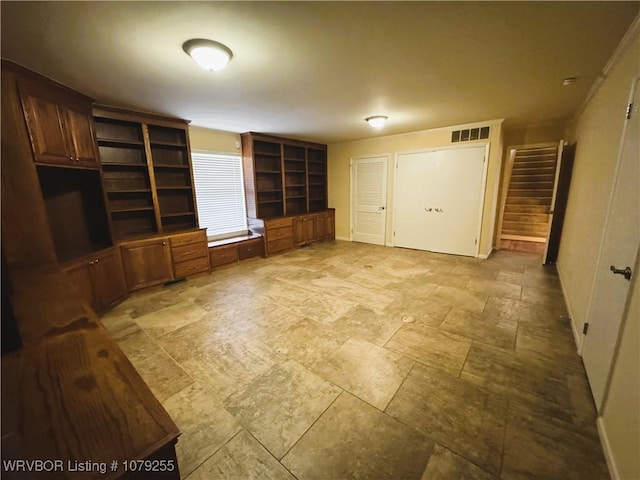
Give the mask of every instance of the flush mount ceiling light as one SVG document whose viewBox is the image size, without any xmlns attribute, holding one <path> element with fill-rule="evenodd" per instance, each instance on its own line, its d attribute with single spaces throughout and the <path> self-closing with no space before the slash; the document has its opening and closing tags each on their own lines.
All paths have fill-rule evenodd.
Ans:
<svg viewBox="0 0 640 480">
<path fill-rule="evenodd" d="M 378 129 L 383 127 L 388 118 L 387 116 L 377 115 L 379 116 L 374 116 L 368 117 L 365 119 L 369 124 L 372 128 L 374 128 Z"/>
<path fill-rule="evenodd" d="M 183 45 L 183 49 L 198 65 L 204 69 L 212 71 L 217 71 L 223 69 L 227 64 L 233 55 L 232 51 L 223 44 L 207 39 L 192 39 L 187 41 Z"/>
<path fill-rule="evenodd" d="M 573 84 L 577 81 L 577 77 L 573 76 L 572 77 L 568 77 L 564 79 L 562 83 L 564 87 L 565 86 L 568 86 Z"/>
</svg>

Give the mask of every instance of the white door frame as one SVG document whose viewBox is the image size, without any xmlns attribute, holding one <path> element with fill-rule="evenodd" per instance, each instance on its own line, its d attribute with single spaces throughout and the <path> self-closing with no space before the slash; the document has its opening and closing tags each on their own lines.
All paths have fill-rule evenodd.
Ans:
<svg viewBox="0 0 640 480">
<path fill-rule="evenodd" d="M 490 142 L 477 142 L 468 144 L 439 147 L 416 149 L 396 152 L 394 158 L 394 181 L 393 202 L 394 210 L 397 208 L 396 195 L 398 184 L 398 177 L 397 173 L 398 165 L 398 156 L 405 154 L 422 153 L 435 152 L 445 150 L 451 150 L 476 147 L 484 146 L 485 150 L 485 154 L 481 184 L 481 191 L 479 200 L 480 204 L 476 234 L 477 242 L 474 256 L 477 258 L 479 254 L 482 225 L 482 221 L 485 207 L 484 202 L 486 190 L 487 177 L 489 157 Z M 396 216 L 394 211 L 393 216 L 393 229 L 395 233 L 396 226 L 395 220 Z M 395 247 L 395 234 L 392 237 L 391 245 Z"/>
<path fill-rule="evenodd" d="M 384 204 L 385 212 L 385 216 L 383 240 L 383 247 L 388 245 L 386 238 L 387 236 L 387 217 L 389 212 L 388 208 L 388 193 L 389 171 L 388 173 L 389 160 L 392 154 L 386 153 L 374 154 L 351 157 L 349 163 L 350 176 L 349 195 L 350 199 L 349 220 L 349 240 L 353 242 L 353 232 L 354 226 L 353 222 L 354 206 L 354 200 L 353 196 L 354 192 L 354 170 L 353 166 L 355 161 L 369 159 L 385 157 L 386 161 L 387 172 L 385 172 L 385 177 L 384 194 L 385 200 Z"/>
</svg>

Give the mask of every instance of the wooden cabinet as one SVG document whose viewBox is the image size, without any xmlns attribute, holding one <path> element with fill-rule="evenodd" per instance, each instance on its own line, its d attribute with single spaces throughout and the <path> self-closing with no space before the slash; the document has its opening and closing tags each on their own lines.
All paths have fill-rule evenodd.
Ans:
<svg viewBox="0 0 640 480">
<path fill-rule="evenodd" d="M 323 240 L 331 238 L 335 238 L 335 209 L 329 209 L 323 212 L 273 219 L 268 219 L 264 220 L 263 225 L 267 255 L 284 252 L 295 247 L 299 247 L 319 240 Z"/>
<path fill-rule="evenodd" d="M 317 235 L 319 240 L 331 239 L 335 239 L 335 209 L 329 209 L 326 211 L 318 214 L 317 223 Z"/>
<path fill-rule="evenodd" d="M 120 243 L 120 250 L 126 283 L 129 291 L 135 290 L 164 283 L 174 279 L 173 267 L 171 253 L 171 248 L 167 237 L 156 237 L 148 239 L 124 242 Z"/>
<path fill-rule="evenodd" d="M 327 207 L 327 164 L 326 145 L 319 144 L 253 133 L 241 134 L 245 191 L 247 206 L 247 213 L 250 218 L 266 219 L 324 211 Z"/>
<path fill-rule="evenodd" d="M 99 168 L 91 109 L 92 100 L 46 79 L 26 78 L 19 86 L 21 100 L 35 162 L 70 166 L 94 168 Z"/>
<path fill-rule="evenodd" d="M 212 242 L 212 246 L 209 249 L 211 264 L 213 268 L 226 265 L 247 259 L 259 256 L 264 256 L 264 241 L 263 237 L 257 237 L 238 240 L 229 243 L 225 240 L 217 242 Z"/>
<path fill-rule="evenodd" d="M 35 262 L 36 255 L 41 258 L 43 250 L 53 248 L 49 261 L 67 262 L 100 251 L 113 245 L 109 225 L 97 156 L 89 98 L 16 65 L 2 61 L 2 104 L 3 108 L 2 137 L 3 217 L 11 218 L 3 229 L 3 250 L 12 264 L 16 261 L 15 253 L 23 250 L 24 254 L 19 263 L 27 264 Z"/>
<path fill-rule="evenodd" d="M 64 269 L 82 297 L 96 310 L 100 310 L 108 306 L 126 295 L 126 289 L 121 262 L 116 250 L 112 248 L 97 253 L 89 257 L 83 258 L 66 265 Z"/>
<path fill-rule="evenodd" d="M 171 249 L 171 253 L 175 278 L 182 278 L 201 273 L 209 272 L 210 268 L 208 247 L 206 234 L 206 230 L 202 229 L 197 231 L 170 236 Z"/>
<path fill-rule="evenodd" d="M 124 240 L 142 236 L 194 229 L 197 225 L 195 198 L 186 121 L 101 107 L 95 107 L 94 119 L 107 199 L 107 205 L 115 240 Z"/>
<path fill-rule="evenodd" d="M 238 256 L 239 260 L 242 260 L 259 256 L 261 257 L 264 256 L 264 238 L 253 238 L 255 239 L 245 240 L 237 244 L 238 248 Z"/>
<path fill-rule="evenodd" d="M 210 248 L 209 250 L 210 254 L 210 259 L 212 267 L 214 268 L 229 264 L 238 262 L 239 259 L 238 254 L 238 249 L 236 244 L 229 244 L 225 245 L 222 245 Z"/>
<path fill-rule="evenodd" d="M 293 217 L 282 217 L 284 218 L 272 219 L 266 219 L 264 222 L 264 229 L 266 252 L 267 255 L 282 252 L 294 248 Z"/>
<path fill-rule="evenodd" d="M 320 217 L 319 214 L 308 214 L 293 218 L 294 244 L 297 246 L 301 246 L 319 240 L 318 236 L 320 229 L 324 224 Z"/>
</svg>

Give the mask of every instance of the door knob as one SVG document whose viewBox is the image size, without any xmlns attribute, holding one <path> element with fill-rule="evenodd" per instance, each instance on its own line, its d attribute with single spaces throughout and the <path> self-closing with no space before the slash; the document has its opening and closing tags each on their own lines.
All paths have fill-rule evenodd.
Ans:
<svg viewBox="0 0 640 480">
<path fill-rule="evenodd" d="M 439 213 L 443 212 L 444 211 L 440 208 L 435 208 L 435 211 Z"/>
<path fill-rule="evenodd" d="M 611 264 L 610 269 L 614 274 L 618 274 L 623 275 L 626 280 L 630 280 L 632 275 L 632 271 L 630 267 L 628 266 L 624 269 L 619 269 L 612 265 Z"/>
<path fill-rule="evenodd" d="M 425 207 L 424 209 L 426 212 L 430 212 L 434 209 L 430 207 L 429 208 Z"/>
<path fill-rule="evenodd" d="M 379 210 L 385 210 L 385 206 L 381 206 L 380 205 Z"/>
</svg>

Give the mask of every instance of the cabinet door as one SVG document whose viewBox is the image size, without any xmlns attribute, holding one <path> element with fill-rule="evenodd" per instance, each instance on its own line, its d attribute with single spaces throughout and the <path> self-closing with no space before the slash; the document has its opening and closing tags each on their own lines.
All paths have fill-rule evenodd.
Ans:
<svg viewBox="0 0 640 480">
<path fill-rule="evenodd" d="M 20 90 L 24 115 L 26 120 L 35 161 L 44 163 L 67 164 L 73 163 L 73 158 L 65 131 L 64 119 L 59 104 L 35 87 L 27 86 L 21 86 Z"/>
<path fill-rule="evenodd" d="M 69 138 L 69 142 L 72 149 L 73 160 L 78 166 L 97 167 L 98 163 L 96 149 L 96 143 L 94 138 L 93 123 L 90 109 L 79 106 L 68 106 L 65 110 L 66 128 Z"/>
<path fill-rule="evenodd" d="M 335 237 L 335 212 L 334 210 L 330 210 L 330 211 L 326 213 L 325 219 L 326 233 L 326 238 L 334 239 Z"/>
<path fill-rule="evenodd" d="M 164 238 L 159 239 L 146 240 L 135 242 L 130 242 L 121 245 L 121 250 L 122 260 L 127 286 L 130 291 L 150 286 L 161 284 L 174 279 L 169 242 Z"/>
<path fill-rule="evenodd" d="M 66 273 L 77 290 L 81 298 L 87 302 L 92 308 L 97 309 L 99 306 L 94 292 L 91 271 L 91 265 L 86 261 L 82 261 L 82 262 L 67 269 L 66 268 Z"/>
<path fill-rule="evenodd" d="M 96 300 L 96 308 L 103 308 L 126 295 L 126 288 L 121 263 L 114 250 L 102 254 L 90 263 L 91 278 L 93 285 L 94 296 Z"/>
<path fill-rule="evenodd" d="M 293 241 L 294 245 L 299 246 L 304 245 L 305 241 L 305 221 L 303 216 L 293 218 Z"/>
<path fill-rule="evenodd" d="M 327 238 L 328 234 L 327 233 L 327 213 L 322 213 L 317 215 L 317 223 L 318 231 L 317 236 L 319 240 L 323 240 L 323 239 Z"/>
<path fill-rule="evenodd" d="M 305 239 L 306 243 L 314 242 L 318 240 L 318 230 L 317 225 L 318 215 L 307 215 L 304 220 L 305 228 Z"/>
</svg>

